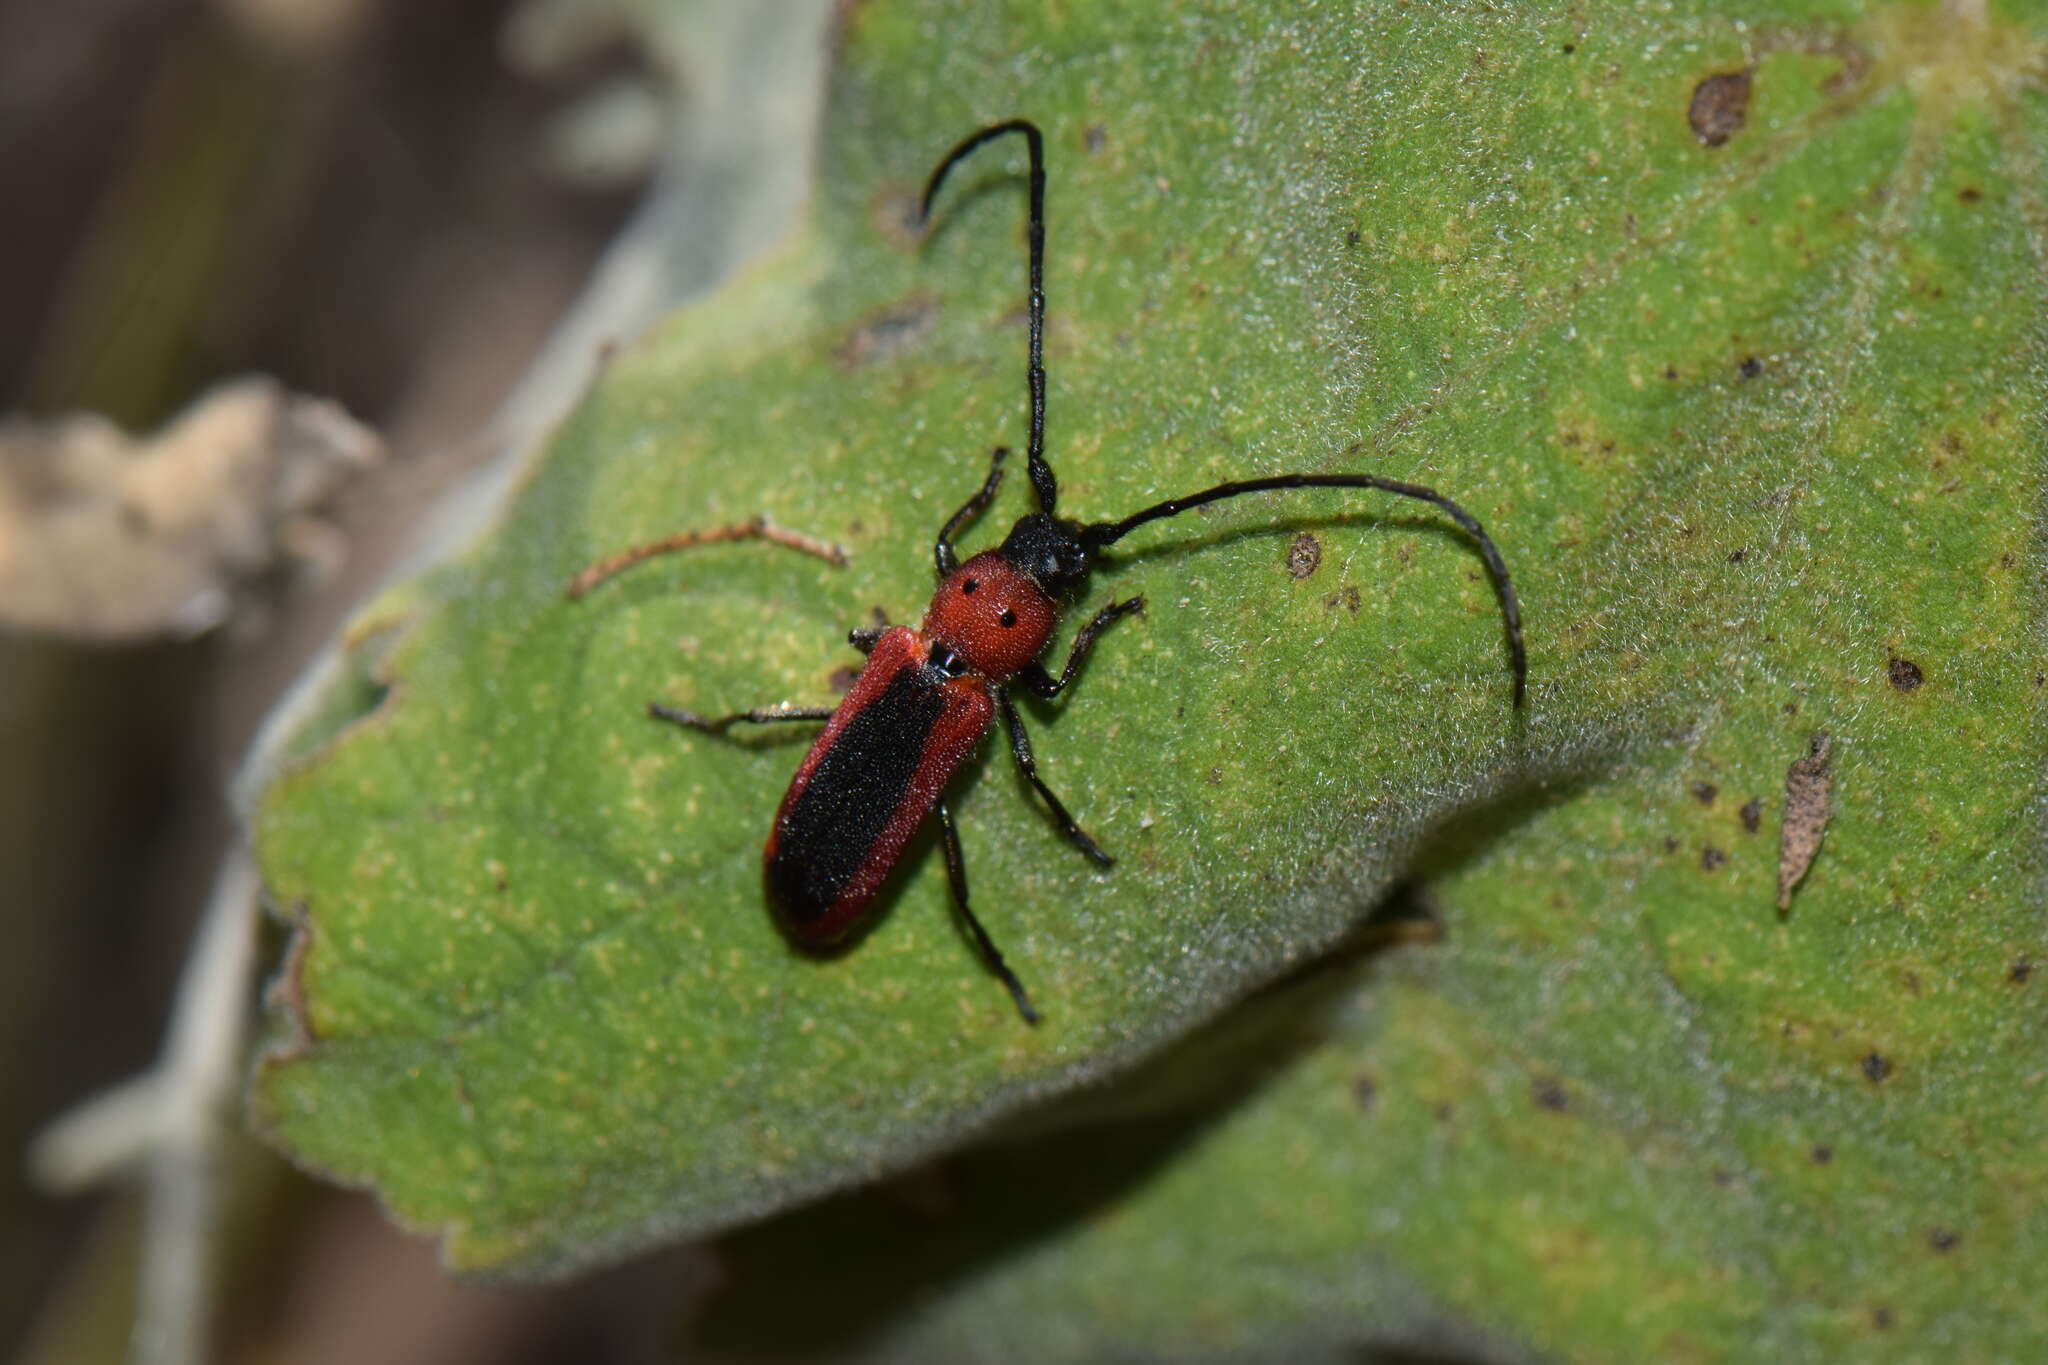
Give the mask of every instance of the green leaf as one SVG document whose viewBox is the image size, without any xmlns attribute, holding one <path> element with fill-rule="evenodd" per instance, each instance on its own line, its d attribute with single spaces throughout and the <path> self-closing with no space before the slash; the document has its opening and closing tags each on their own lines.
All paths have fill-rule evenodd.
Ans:
<svg viewBox="0 0 2048 1365">
<path fill-rule="evenodd" d="M 370 1186 L 467 1270 L 543 1272 L 745 1219 L 959 1144 L 1036 1101 L 1105 1079 L 1344 938 L 1398 878 L 1431 882 L 1448 934 L 1347 982 L 1336 1022 L 1267 1091 L 1243 1095 L 1221 1067 L 1035 1120 L 1172 1109 L 1204 1089 L 1214 1124 L 1158 1147 L 1113 1127 L 1100 1174 L 1011 1218 L 968 1198 L 953 1235 L 985 1271 L 903 1330 L 906 1352 L 1029 1330 L 1048 1359 L 1393 1335 L 1427 1317 L 1584 1358 L 1738 1354 L 2018 1337 L 2042 1289 L 2040 937 L 2037 460 L 2042 260 L 2040 20 L 1958 9 L 1688 5 L 1609 12 L 1165 6 L 1158 14 L 921 4 L 850 12 L 811 225 L 774 259 L 617 360 L 486 544 L 378 615 L 382 701 L 352 724 L 319 728 L 262 804 L 260 849 L 275 895 L 304 915 L 278 1045 L 254 1083 L 258 1121 L 299 1160 Z M 979 479 L 991 443 L 1022 443 L 1018 157 L 991 149 L 952 186 L 928 244 L 902 227 L 922 174 L 959 133 L 1012 113 L 1041 120 L 1050 141 L 1051 447 L 1069 514 L 1106 517 L 1231 476 L 1361 468 L 1442 488 L 1489 524 L 1524 592 L 1535 705 L 1512 716 L 1496 603 L 1471 544 L 1421 507 L 1330 492 L 1247 499 L 1145 530 L 1104 564 L 1087 601 L 1145 592 L 1151 609 L 1114 627 L 1068 699 L 1027 710 L 1046 777 L 1122 863 L 1100 876 L 1071 851 L 994 750 L 956 795 L 980 913 L 1049 1017 L 1027 1030 L 951 924 L 935 850 L 915 846 L 875 932 L 829 962 L 792 954 L 764 910 L 757 849 L 807 736 L 696 737 L 645 720 L 651 697 L 705 710 L 829 698 L 843 631 L 877 607 L 913 621 L 930 587 L 929 536 Z M 849 569 L 742 542 L 653 561 L 575 604 L 560 589 L 581 564 L 639 539 L 759 514 L 854 547 Z M 1783 772 L 1819 730 L 1834 736 L 1833 819 L 1787 916 L 1774 907 Z M 1703 79 L 1749 72 L 1741 126 L 1708 147 L 1687 116 Z M 1232 1014 L 1221 1030 L 1324 1017 L 1314 991 Z M 1017 1198 L 1061 1182 L 989 1157 Z M 1286 571 L 1300 532 L 1322 546 L 1314 576 Z M 1026 507 L 1010 486 L 982 535 Z"/>
</svg>

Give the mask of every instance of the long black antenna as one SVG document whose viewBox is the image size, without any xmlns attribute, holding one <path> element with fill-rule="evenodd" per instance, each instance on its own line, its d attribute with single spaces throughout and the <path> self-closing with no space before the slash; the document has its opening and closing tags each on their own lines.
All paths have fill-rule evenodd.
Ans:
<svg viewBox="0 0 2048 1365">
<path fill-rule="evenodd" d="M 933 200 L 952 167 L 984 143 L 1007 133 L 1020 132 L 1026 140 L 1029 159 L 1029 184 L 1027 229 L 1029 286 L 1029 355 L 1027 373 L 1030 407 L 1030 422 L 1027 455 L 1029 477 L 1035 487 L 1042 512 L 1049 516 L 1054 513 L 1057 490 L 1054 475 L 1043 454 L 1046 400 L 1043 355 L 1045 300 L 1043 286 L 1045 221 L 1044 203 L 1046 179 L 1043 156 L 1043 138 L 1038 126 L 1026 119 L 1013 119 L 985 127 L 965 138 L 942 158 L 925 186 L 920 205 L 920 225 L 928 221 Z"/>
<path fill-rule="evenodd" d="M 1514 704 L 1518 709 L 1525 704 L 1527 668 L 1518 601 L 1505 562 L 1479 522 L 1450 499 L 1429 488 L 1366 474 L 1291 474 L 1224 483 L 1196 493 L 1160 502 L 1119 520 L 1095 523 L 1080 528 L 1080 540 L 1089 553 L 1115 542 L 1140 525 L 1177 514 L 1211 502 L 1260 491 L 1314 487 L 1355 487 L 1372 488 L 1427 502 L 1441 508 L 1476 541 L 1497 586 L 1506 626 L 1514 683 Z"/>
</svg>

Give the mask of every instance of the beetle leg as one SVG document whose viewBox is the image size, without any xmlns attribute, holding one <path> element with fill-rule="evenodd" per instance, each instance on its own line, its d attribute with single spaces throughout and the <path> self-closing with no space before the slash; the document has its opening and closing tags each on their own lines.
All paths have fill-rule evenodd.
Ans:
<svg viewBox="0 0 2048 1365">
<path fill-rule="evenodd" d="M 989 471 L 981 487 L 958 508 L 941 528 L 934 547 L 934 559 L 940 577 L 949 576 L 957 566 L 957 557 L 952 541 L 953 536 L 970 520 L 981 512 L 993 498 L 1000 484 L 1003 462 L 1009 453 L 1006 447 L 993 448 Z"/>
<path fill-rule="evenodd" d="M 650 717 L 669 721 L 690 728 L 712 733 L 722 733 L 734 723 L 768 724 L 780 722 L 829 720 L 835 711 L 835 707 L 783 707 L 754 709 L 712 718 L 657 702 L 649 702 L 647 708 Z"/>
<path fill-rule="evenodd" d="M 1080 828 L 1066 808 L 1038 774 L 1033 754 L 1019 715 L 1007 692 L 1000 689 L 997 694 L 1011 742 L 1013 756 L 1022 773 L 1047 804 L 1066 838 L 1088 857 L 1103 867 L 1113 866 L 1115 859 L 1103 851 L 1087 833 Z"/>
<path fill-rule="evenodd" d="M 1111 623 L 1144 607 L 1144 597 L 1139 596 L 1119 602 L 1113 601 L 1105 605 L 1076 635 L 1061 673 L 1057 679 L 1052 678 L 1035 660 L 1016 675 L 1037 696 L 1050 699 L 1064 689 L 1073 678 L 1080 664 L 1091 648 L 1097 635 Z"/>
<path fill-rule="evenodd" d="M 942 799 L 937 807 L 948 878 L 955 906 L 971 931 L 989 968 L 1008 989 L 1022 1018 L 1029 1024 L 1037 1024 L 1040 1018 L 1021 983 L 1009 967 L 990 936 L 970 908 L 964 858 L 956 828 L 947 805 Z"/>
</svg>

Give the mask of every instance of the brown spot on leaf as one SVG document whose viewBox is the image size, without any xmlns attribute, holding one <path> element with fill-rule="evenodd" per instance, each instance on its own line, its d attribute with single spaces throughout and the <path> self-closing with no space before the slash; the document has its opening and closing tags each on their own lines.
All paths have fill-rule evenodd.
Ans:
<svg viewBox="0 0 2048 1365">
<path fill-rule="evenodd" d="M 1832 97 L 1846 93 L 1867 75 L 1874 61 L 1870 50 L 1844 36 L 1835 36 L 1804 44 L 1804 50 L 1814 55 L 1832 56 L 1841 62 L 1838 70 L 1820 85 L 1821 92 Z"/>
<path fill-rule="evenodd" d="M 1815 1145 L 1810 1151 L 1809 1155 L 1810 1159 L 1814 1164 L 1821 1165 L 1829 1164 L 1834 1156 L 1831 1148 L 1825 1145 Z"/>
<path fill-rule="evenodd" d="M 838 695 L 848 692 L 858 675 L 858 670 L 851 666 L 843 665 L 832 670 L 827 679 L 827 686 Z"/>
<path fill-rule="evenodd" d="M 930 329 L 938 311 L 936 301 L 929 297 L 918 297 L 891 305 L 858 326 L 838 348 L 835 358 L 842 367 L 853 368 L 893 358 L 912 348 Z"/>
<path fill-rule="evenodd" d="M 1713 147 L 1725 144 L 1744 124 L 1751 91 L 1751 72 L 1744 70 L 1708 76 L 1695 87 L 1688 108 L 1688 120 L 1693 132 L 1703 145 Z"/>
<path fill-rule="evenodd" d="M 1753 797 L 1740 808 L 1740 818 L 1746 833 L 1753 835 L 1759 833 L 1762 807 L 1761 799 Z"/>
<path fill-rule="evenodd" d="M 1957 195 L 1958 200 L 1964 203 L 1973 204 L 1981 201 L 1984 197 L 1981 189 L 1973 185 L 1965 185 L 1958 190 Z"/>
<path fill-rule="evenodd" d="M 1752 380 L 1761 376 L 1764 366 L 1760 358 L 1754 355 L 1745 357 L 1740 363 L 1738 369 L 1740 377 L 1745 380 Z"/>
<path fill-rule="evenodd" d="M 2025 984 L 2030 978 L 2033 968 L 2033 964 L 2029 959 L 2022 957 L 2013 962 L 2007 973 L 2007 980 L 2014 984 Z"/>
<path fill-rule="evenodd" d="M 1721 850 L 1708 844 L 1702 848 L 1700 861 L 1702 870 L 1710 873 L 1715 871 L 1727 861 L 1727 855 Z"/>
<path fill-rule="evenodd" d="M 1376 1103 L 1377 1091 L 1377 1082 L 1371 1074 L 1363 1074 L 1355 1078 L 1352 1087 L 1352 1099 L 1360 1110 L 1370 1112 Z"/>
<path fill-rule="evenodd" d="M 1106 145 L 1107 137 L 1106 127 L 1101 124 L 1090 124 L 1084 131 L 1084 144 L 1087 151 L 1092 154 L 1101 152 Z"/>
<path fill-rule="evenodd" d="M 1718 789 L 1714 784 L 1703 781 L 1698 781 L 1690 784 L 1690 791 L 1694 798 L 1703 806 L 1712 806 L 1718 795 Z"/>
<path fill-rule="evenodd" d="M 1286 569 L 1290 576 L 1298 581 L 1314 574 L 1321 564 L 1322 552 L 1320 544 L 1316 537 L 1309 532 L 1303 531 L 1296 535 L 1288 548 L 1285 559 Z"/>
<path fill-rule="evenodd" d="M 899 186 L 883 191 L 871 200 L 870 218 L 878 232 L 893 245 L 901 249 L 915 249 L 924 239 L 924 225 L 919 210 L 919 203 L 913 192 Z"/>
<path fill-rule="evenodd" d="M 1894 1324 L 1894 1315 L 1889 1307 L 1882 1305 L 1872 1307 L 1871 1314 L 1872 1327 L 1880 1331 L 1888 1331 Z"/>
<path fill-rule="evenodd" d="M 1359 614 L 1362 608 L 1362 598 L 1357 586 L 1347 586 L 1339 591 L 1331 594 L 1324 599 L 1324 606 L 1333 610 L 1341 606 L 1354 616 Z"/>
<path fill-rule="evenodd" d="M 1951 1229 L 1938 1229 L 1931 1229 L 1928 1234 L 1928 1242 L 1931 1249 L 1938 1253 L 1946 1253 L 1953 1250 L 1961 1240 L 1961 1234 Z"/>
<path fill-rule="evenodd" d="M 1888 1078 L 1892 1070 L 1892 1063 L 1881 1054 L 1874 1051 L 1862 1058 L 1860 1065 L 1863 1073 L 1873 1084 L 1881 1083 Z"/>
<path fill-rule="evenodd" d="M 291 1060 L 308 1053 L 318 1040 L 307 1005 L 304 983 L 306 962 L 313 946 L 314 932 L 307 903 L 302 901 L 293 908 L 293 927 L 279 971 L 265 987 L 264 998 L 267 1006 L 285 1016 L 288 1041 L 265 1054 L 264 1065 Z"/>
<path fill-rule="evenodd" d="M 1917 689 L 1925 682 L 1924 671 L 1913 661 L 1893 655 L 1889 660 L 1887 669 L 1890 686 L 1902 692 L 1909 692 Z"/>
<path fill-rule="evenodd" d="M 1562 1084 L 1553 1078 L 1539 1077 L 1532 1081 L 1532 1097 L 1538 1106 L 1557 1112 L 1567 1111 L 1570 1106 L 1569 1097 Z"/>
<path fill-rule="evenodd" d="M 1738 547 L 1727 555 L 1727 562 L 1731 564 L 1741 564 L 1746 558 L 1746 547 Z"/>
<path fill-rule="evenodd" d="M 1807 754 L 1787 766 L 1778 876 L 1778 907 L 1781 912 L 1789 910 L 1792 892 L 1805 875 L 1821 845 L 1831 813 L 1832 771 L 1832 744 L 1830 735 L 1823 730 L 1812 737 Z"/>
</svg>

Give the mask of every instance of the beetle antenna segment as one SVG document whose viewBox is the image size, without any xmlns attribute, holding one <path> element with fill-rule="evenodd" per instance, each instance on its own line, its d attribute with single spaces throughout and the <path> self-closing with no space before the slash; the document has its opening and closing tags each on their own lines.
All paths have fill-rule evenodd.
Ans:
<svg viewBox="0 0 2048 1365">
<path fill-rule="evenodd" d="M 1513 703 L 1518 709 L 1526 704 L 1526 657 L 1517 596 L 1501 555 L 1478 521 L 1455 502 L 1429 488 L 1366 474 L 1307 475 L 1294 474 L 1223 483 L 1199 492 L 1163 501 L 1119 520 L 1091 524 L 1080 528 L 1080 541 L 1089 552 L 1111 545 L 1142 524 L 1175 515 L 1208 503 L 1255 492 L 1312 487 L 1355 487 L 1372 488 L 1427 502 L 1441 509 L 1475 540 L 1492 574 L 1500 599 L 1506 627 L 1513 677 Z"/>
<path fill-rule="evenodd" d="M 1027 228 L 1029 297 L 1029 352 L 1027 379 L 1030 402 L 1030 421 L 1027 453 L 1028 473 L 1036 491 L 1042 513 L 1054 514 L 1057 491 L 1056 482 L 1044 454 L 1046 387 L 1043 359 L 1045 300 L 1043 285 L 1045 246 L 1045 177 L 1042 132 L 1029 120 L 1013 119 L 985 127 L 964 139 L 946 154 L 928 179 L 920 203 L 919 224 L 928 223 L 933 200 L 951 169 L 981 145 L 1005 133 L 1018 132 L 1026 139 L 1029 159 L 1029 183 Z"/>
</svg>

